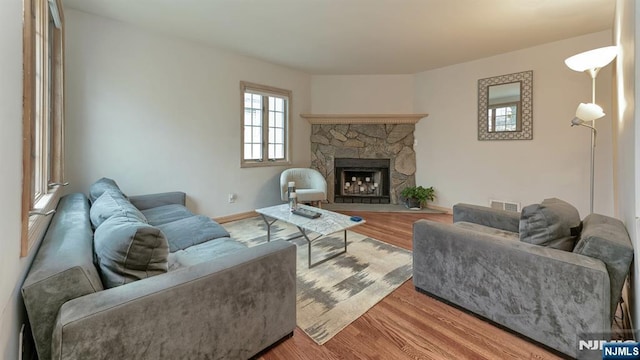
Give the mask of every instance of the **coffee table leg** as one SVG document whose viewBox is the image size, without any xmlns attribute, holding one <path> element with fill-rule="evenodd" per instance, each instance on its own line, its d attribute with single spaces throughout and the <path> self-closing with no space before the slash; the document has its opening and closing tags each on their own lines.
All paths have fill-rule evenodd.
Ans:
<svg viewBox="0 0 640 360">
<path fill-rule="evenodd" d="M 271 225 L 277 221 L 277 219 L 273 219 L 273 221 L 269 222 L 267 217 L 265 215 L 261 214 L 262 218 L 266 224 L 267 226 L 267 242 L 270 242 L 270 231 Z M 346 247 L 346 244 L 345 245 Z"/>
<path fill-rule="evenodd" d="M 309 239 L 306 233 L 306 230 L 300 227 L 298 228 L 302 235 L 308 243 L 308 268 L 312 268 L 334 258 L 347 252 L 347 232 L 348 231 L 344 230 L 344 250 L 333 254 L 319 261 L 312 263 L 311 258 L 312 251 L 311 253 L 312 242 L 323 236 L 321 234 L 313 239 Z"/>
<path fill-rule="evenodd" d="M 308 268 L 310 268 L 312 267 L 311 258 L 311 242 L 307 236 L 306 237 L 306 233 L 303 229 L 302 231 L 304 236 L 308 243 Z"/>
<path fill-rule="evenodd" d="M 347 232 L 348 231 L 344 230 L 344 251 L 346 254 L 347 250 Z"/>
</svg>

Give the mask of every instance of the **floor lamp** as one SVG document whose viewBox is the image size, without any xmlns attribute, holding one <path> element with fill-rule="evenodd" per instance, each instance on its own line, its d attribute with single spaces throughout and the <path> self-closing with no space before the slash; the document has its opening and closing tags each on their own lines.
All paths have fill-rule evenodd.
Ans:
<svg viewBox="0 0 640 360">
<path fill-rule="evenodd" d="M 590 213 L 593 213 L 594 199 L 594 177 L 596 137 L 597 133 L 595 121 L 605 115 L 602 108 L 595 103 L 596 87 L 596 79 L 598 72 L 615 58 L 617 54 L 617 46 L 607 46 L 577 54 L 566 59 L 565 64 L 572 70 L 580 72 L 587 72 L 590 76 L 592 80 L 592 96 L 591 103 L 581 103 L 576 110 L 576 116 L 571 122 L 571 126 L 583 126 L 591 129 L 591 162 L 590 185 Z"/>
</svg>

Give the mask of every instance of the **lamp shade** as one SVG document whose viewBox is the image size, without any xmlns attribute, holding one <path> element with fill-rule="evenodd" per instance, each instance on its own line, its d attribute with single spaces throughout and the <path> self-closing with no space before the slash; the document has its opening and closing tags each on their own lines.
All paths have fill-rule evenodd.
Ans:
<svg viewBox="0 0 640 360">
<path fill-rule="evenodd" d="M 598 69 L 603 67 L 610 63 L 616 56 L 618 51 L 616 46 L 608 46 L 580 53 L 570 57 L 565 60 L 565 64 L 571 69 L 575 71 L 582 72 L 593 69 Z"/>
<path fill-rule="evenodd" d="M 576 111 L 576 117 L 581 120 L 586 121 L 592 121 L 601 118 L 605 115 L 602 108 L 598 105 L 593 103 L 580 103 Z"/>
</svg>

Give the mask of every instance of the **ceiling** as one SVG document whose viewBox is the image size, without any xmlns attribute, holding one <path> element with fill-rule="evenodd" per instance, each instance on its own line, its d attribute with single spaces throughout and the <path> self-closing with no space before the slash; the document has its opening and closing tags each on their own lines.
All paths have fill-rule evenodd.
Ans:
<svg viewBox="0 0 640 360">
<path fill-rule="evenodd" d="M 615 0 L 179 0 L 63 0 L 66 7 L 114 19 L 153 31 L 191 40 L 232 51 L 313 74 L 410 74 L 459 63 L 612 28 L 614 16 Z"/>
</svg>

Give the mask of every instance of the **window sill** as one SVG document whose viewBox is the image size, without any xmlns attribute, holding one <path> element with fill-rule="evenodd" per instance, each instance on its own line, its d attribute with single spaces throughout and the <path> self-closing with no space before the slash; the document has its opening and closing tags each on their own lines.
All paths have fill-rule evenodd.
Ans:
<svg viewBox="0 0 640 360">
<path fill-rule="evenodd" d="M 260 162 L 256 161 L 245 161 L 241 163 L 241 168 L 260 167 L 270 167 L 283 166 L 287 166 L 291 165 L 291 161 L 284 160 L 281 160 L 277 161 L 268 161 L 264 162 L 264 161 Z"/>
<path fill-rule="evenodd" d="M 54 214 L 50 215 L 33 215 L 28 217 L 28 233 L 25 240 L 25 234 L 23 234 L 23 238 L 21 252 L 21 257 L 27 256 L 35 245 L 41 240 Z M 56 209 L 59 200 L 62 192 L 62 188 L 58 186 L 52 189 L 50 193 L 41 197 L 37 202 L 33 210 L 43 213 Z"/>
</svg>

